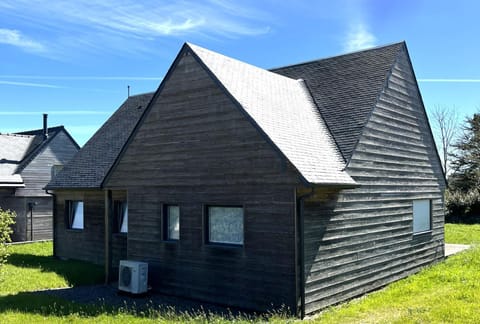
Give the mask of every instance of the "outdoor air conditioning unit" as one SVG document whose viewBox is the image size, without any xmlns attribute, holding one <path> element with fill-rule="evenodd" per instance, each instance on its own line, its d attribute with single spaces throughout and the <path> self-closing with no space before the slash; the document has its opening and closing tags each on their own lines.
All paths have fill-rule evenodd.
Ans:
<svg viewBox="0 0 480 324">
<path fill-rule="evenodd" d="M 134 294 L 139 294 L 147 292 L 148 266 L 148 264 L 144 262 L 133 261 L 127 260 L 121 260 L 119 268 L 119 280 L 118 289 L 122 291 L 128 292 Z"/>
</svg>

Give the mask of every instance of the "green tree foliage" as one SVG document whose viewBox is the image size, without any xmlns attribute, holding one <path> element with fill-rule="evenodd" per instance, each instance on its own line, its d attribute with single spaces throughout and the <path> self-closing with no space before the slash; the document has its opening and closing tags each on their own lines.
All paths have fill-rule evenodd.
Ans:
<svg viewBox="0 0 480 324">
<path fill-rule="evenodd" d="M 471 117 L 467 118 L 463 130 L 464 130 L 463 134 L 454 146 L 456 151 L 453 155 L 452 168 L 453 166 L 453 173 L 450 180 L 450 184 L 454 190 L 458 190 L 464 193 L 466 193 L 473 189 L 480 188 L 480 113 L 476 113 Z"/>
<path fill-rule="evenodd" d="M 446 196 L 446 203 L 447 213 L 446 220 L 452 222 L 476 223 L 480 221 L 480 113 L 476 113 L 471 117 L 467 118 L 464 124 L 462 135 L 454 146 L 456 150 L 453 155 L 452 164 L 453 172 L 449 179 L 450 189 Z"/>
<path fill-rule="evenodd" d="M 15 217 L 16 217 L 15 213 L 8 210 L 4 210 L 0 208 L 0 267 L 6 262 L 8 255 L 8 247 L 6 243 L 11 242 L 10 236 L 12 233 L 12 226 L 15 222 Z"/>
</svg>

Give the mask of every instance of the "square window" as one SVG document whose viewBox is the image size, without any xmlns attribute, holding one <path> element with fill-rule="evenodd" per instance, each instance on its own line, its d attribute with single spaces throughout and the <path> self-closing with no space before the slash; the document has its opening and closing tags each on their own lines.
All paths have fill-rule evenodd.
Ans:
<svg viewBox="0 0 480 324">
<path fill-rule="evenodd" d="M 180 214 L 180 210 L 178 205 L 165 205 L 164 210 L 164 239 L 167 240 L 175 240 L 173 241 L 179 240 Z"/>
<path fill-rule="evenodd" d="M 215 206 L 208 206 L 207 211 L 207 242 L 212 243 L 238 245 L 243 245 L 244 241 L 244 214 L 243 207 Z"/>
<path fill-rule="evenodd" d="M 413 203 L 413 233 L 418 233 L 430 231 L 432 229 L 431 222 L 431 200 L 414 200 Z"/>
<path fill-rule="evenodd" d="M 67 224 L 69 229 L 84 229 L 84 205 L 83 201 L 79 201 L 67 200 L 66 203 L 66 208 Z"/>
<path fill-rule="evenodd" d="M 125 201 L 115 201 L 114 204 L 114 217 L 113 222 L 114 227 L 113 230 L 117 233 L 127 233 L 128 231 L 128 203 Z"/>
</svg>

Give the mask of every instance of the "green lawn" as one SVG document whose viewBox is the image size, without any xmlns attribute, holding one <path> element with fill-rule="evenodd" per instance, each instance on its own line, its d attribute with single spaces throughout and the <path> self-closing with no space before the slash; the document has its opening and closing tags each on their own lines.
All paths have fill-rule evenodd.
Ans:
<svg viewBox="0 0 480 324">
<path fill-rule="evenodd" d="M 309 320 L 317 323 L 480 323 L 480 244 L 480 225 L 468 225 L 446 224 L 446 241 L 452 243 L 475 244 L 474 248 L 451 257 L 445 261 L 425 269 L 418 274 L 392 284 L 386 288 L 341 305 L 329 308 Z M 154 309 L 140 314 L 132 309 L 114 309 L 101 305 L 89 306 L 72 303 L 56 298 L 37 295 L 31 292 L 40 289 L 65 287 L 102 282 L 102 269 L 83 262 L 61 261 L 53 259 L 51 242 L 10 246 L 11 255 L 3 270 L 3 275 L 0 281 L 0 323 L 33 323 L 37 322 L 60 323 L 165 323 L 170 322 L 221 323 L 228 322 L 228 319 L 203 314 L 177 314 L 173 311 L 161 311 Z M 281 323 L 297 321 L 277 314 L 269 317 L 269 321 Z M 243 317 L 234 319 L 237 323 L 261 321 L 265 319 Z"/>
</svg>

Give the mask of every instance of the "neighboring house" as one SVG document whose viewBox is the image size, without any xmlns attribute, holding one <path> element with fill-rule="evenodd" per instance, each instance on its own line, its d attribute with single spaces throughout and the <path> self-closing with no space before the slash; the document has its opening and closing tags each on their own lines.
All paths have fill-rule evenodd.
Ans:
<svg viewBox="0 0 480 324">
<path fill-rule="evenodd" d="M 72 158 L 79 149 L 78 145 L 63 126 L 47 128 L 47 115 L 44 115 L 44 125 L 43 129 L 12 134 L 0 134 L 0 208 L 5 210 L 10 209 L 16 213 L 16 223 L 13 228 L 12 241 L 19 241 L 52 239 L 53 219 L 53 201 L 52 196 L 46 193 L 44 188 L 51 179 L 53 174 Z"/>
<path fill-rule="evenodd" d="M 85 260 L 105 265 L 106 277 L 114 280 L 120 258 L 144 261 L 149 263 L 149 283 L 156 291 L 236 307 L 261 311 L 285 305 L 301 317 L 324 307 L 362 294 L 409 275 L 444 257 L 444 176 L 405 43 L 391 45 L 267 71 L 190 44 L 184 45 L 156 92 L 129 98 L 48 186 L 56 194 L 55 256 Z"/>
</svg>

